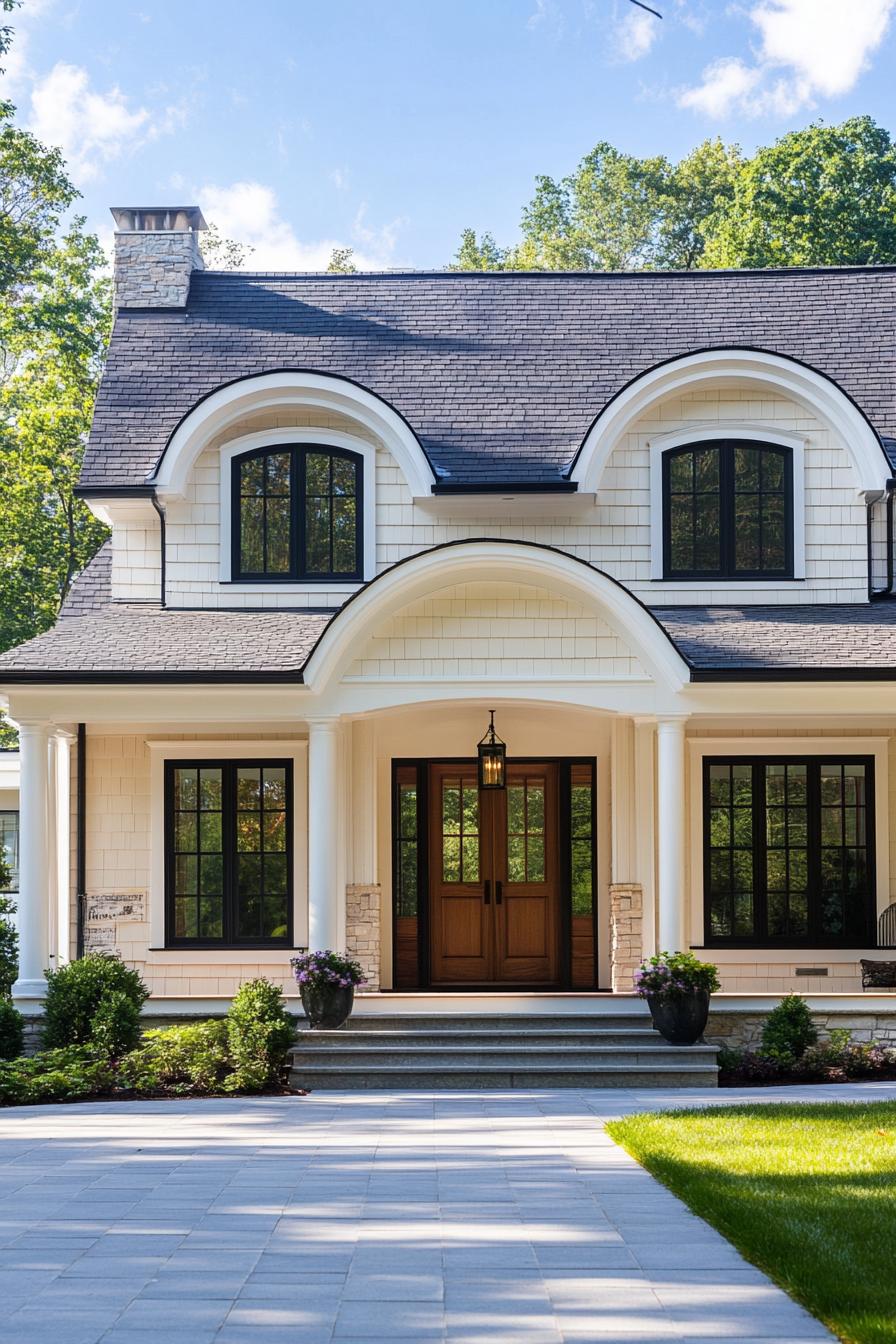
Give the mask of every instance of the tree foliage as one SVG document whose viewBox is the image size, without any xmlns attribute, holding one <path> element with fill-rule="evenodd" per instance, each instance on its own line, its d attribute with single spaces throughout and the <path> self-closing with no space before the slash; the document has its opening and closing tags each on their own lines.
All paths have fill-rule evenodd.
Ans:
<svg viewBox="0 0 896 1344">
<path fill-rule="evenodd" d="M 462 270 L 620 270 L 868 264 L 896 261 L 896 148 L 888 132 L 865 115 L 832 127 L 818 124 L 788 134 L 750 157 L 718 138 L 706 140 L 675 165 L 662 156 L 637 159 L 602 141 L 583 159 L 574 172 L 563 178 L 537 177 L 534 196 L 522 211 L 520 242 L 502 249 L 490 234 L 465 229 L 452 268 Z"/>
<path fill-rule="evenodd" d="M 357 273 L 358 269 L 353 260 L 354 250 L 350 247 L 337 247 L 332 249 L 327 268 L 327 273 L 337 273 L 350 274 Z"/>
<path fill-rule="evenodd" d="M 205 264 L 209 269 L 226 270 L 230 271 L 242 269 L 255 249 L 251 244 L 246 244 L 224 236 L 214 222 L 210 222 L 207 229 L 200 235 L 200 250 Z"/>
</svg>

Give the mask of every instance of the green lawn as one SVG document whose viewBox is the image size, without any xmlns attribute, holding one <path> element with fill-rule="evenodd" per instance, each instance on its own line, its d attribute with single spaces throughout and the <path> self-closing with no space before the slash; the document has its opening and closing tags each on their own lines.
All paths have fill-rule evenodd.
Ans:
<svg viewBox="0 0 896 1344">
<path fill-rule="evenodd" d="M 731 1241 L 749 1259 L 829 1326 L 841 1339 L 856 1344 L 896 1343 L 896 1102 L 738 1106 L 639 1115 L 608 1124 L 608 1132 L 646 1168 Z"/>
</svg>

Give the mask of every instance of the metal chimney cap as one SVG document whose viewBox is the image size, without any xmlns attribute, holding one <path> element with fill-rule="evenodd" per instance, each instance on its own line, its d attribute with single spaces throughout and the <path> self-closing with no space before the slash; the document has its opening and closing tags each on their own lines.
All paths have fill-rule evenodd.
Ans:
<svg viewBox="0 0 896 1344">
<path fill-rule="evenodd" d="M 208 226 L 199 206 L 117 207 L 109 207 L 119 232 L 139 232 L 184 230 L 197 231 L 206 230 Z"/>
</svg>

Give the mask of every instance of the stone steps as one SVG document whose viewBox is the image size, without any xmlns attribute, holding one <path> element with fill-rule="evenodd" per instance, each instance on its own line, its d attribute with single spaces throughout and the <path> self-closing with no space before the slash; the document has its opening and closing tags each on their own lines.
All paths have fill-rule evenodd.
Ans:
<svg viewBox="0 0 896 1344">
<path fill-rule="evenodd" d="M 408 1089 L 437 1090 L 449 1089 L 711 1087 L 718 1083 L 715 1046 L 674 1047 L 663 1041 L 640 1012 L 605 1016 L 520 1014 L 438 1015 L 363 1014 L 352 1018 L 339 1030 L 302 1030 L 291 1054 L 291 1085 L 314 1090 Z"/>
</svg>

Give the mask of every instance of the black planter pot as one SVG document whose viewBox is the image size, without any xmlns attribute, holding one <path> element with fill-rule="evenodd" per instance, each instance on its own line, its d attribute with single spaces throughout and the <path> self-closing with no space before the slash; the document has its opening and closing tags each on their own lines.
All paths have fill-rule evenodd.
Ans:
<svg viewBox="0 0 896 1344">
<path fill-rule="evenodd" d="M 689 993 L 672 995 L 648 995 L 647 999 L 654 1026 L 669 1043 L 683 1046 L 692 1045 L 702 1040 L 708 1018 L 710 995 L 707 990 L 694 990 Z"/>
<path fill-rule="evenodd" d="M 334 1029 L 340 1027 L 349 1017 L 353 1008 L 354 986 L 344 988 L 332 985 L 315 988 L 303 984 L 300 988 L 301 1001 L 312 1029 Z"/>
</svg>

